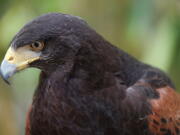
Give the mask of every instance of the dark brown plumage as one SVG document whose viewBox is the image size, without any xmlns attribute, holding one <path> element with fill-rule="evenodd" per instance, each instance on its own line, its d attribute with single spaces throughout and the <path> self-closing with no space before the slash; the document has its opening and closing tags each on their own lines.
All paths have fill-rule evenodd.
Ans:
<svg viewBox="0 0 180 135">
<path fill-rule="evenodd" d="M 20 48 L 26 45 L 31 44 L 37 41 L 44 43 L 44 47 L 40 52 L 40 59 L 27 64 L 30 66 L 42 69 L 38 86 L 35 92 L 32 105 L 27 117 L 27 122 L 26 135 L 180 135 L 180 96 L 174 91 L 174 87 L 170 79 L 160 70 L 140 62 L 126 53 L 112 45 L 88 26 L 82 19 L 69 15 L 54 13 L 41 16 L 24 26 L 20 32 L 15 37 L 11 43 L 11 47 L 15 49 Z"/>
</svg>

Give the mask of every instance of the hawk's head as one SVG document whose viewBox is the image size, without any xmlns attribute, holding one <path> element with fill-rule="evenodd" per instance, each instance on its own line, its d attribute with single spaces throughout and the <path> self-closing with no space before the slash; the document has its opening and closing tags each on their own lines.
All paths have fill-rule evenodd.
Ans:
<svg viewBox="0 0 180 135">
<path fill-rule="evenodd" d="M 59 65 L 66 63 L 66 61 L 73 59 L 81 45 L 85 43 L 82 43 L 93 35 L 92 32 L 94 33 L 83 20 L 78 17 L 76 17 L 69 15 L 57 13 L 51 13 L 39 17 L 25 25 L 16 35 L 13 39 L 3 61 L 1 65 L 1 74 L 3 78 L 7 81 L 8 78 L 18 71 L 22 70 L 28 67 L 36 67 L 42 70 L 46 71 L 53 70 Z"/>
</svg>

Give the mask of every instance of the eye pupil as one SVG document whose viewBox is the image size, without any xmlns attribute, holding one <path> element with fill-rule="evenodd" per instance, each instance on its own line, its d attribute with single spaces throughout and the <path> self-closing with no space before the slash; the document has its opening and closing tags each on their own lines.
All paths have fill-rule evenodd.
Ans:
<svg viewBox="0 0 180 135">
<path fill-rule="evenodd" d="M 35 42 L 34 44 L 33 42 L 33 46 L 36 48 L 37 48 L 41 45 L 40 44 L 39 42 Z"/>
</svg>

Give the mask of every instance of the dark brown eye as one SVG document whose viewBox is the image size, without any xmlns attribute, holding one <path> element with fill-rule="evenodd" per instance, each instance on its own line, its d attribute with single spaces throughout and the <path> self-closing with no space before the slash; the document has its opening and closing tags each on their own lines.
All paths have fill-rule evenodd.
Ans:
<svg viewBox="0 0 180 135">
<path fill-rule="evenodd" d="M 43 42 L 39 42 L 37 41 L 33 43 L 30 45 L 30 46 L 33 51 L 41 51 L 44 47 L 44 43 Z"/>
</svg>

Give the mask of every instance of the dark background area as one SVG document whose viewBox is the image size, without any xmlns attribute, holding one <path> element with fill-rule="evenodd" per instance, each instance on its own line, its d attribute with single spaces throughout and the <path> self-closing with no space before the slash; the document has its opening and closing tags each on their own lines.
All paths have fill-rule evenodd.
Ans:
<svg viewBox="0 0 180 135">
<path fill-rule="evenodd" d="M 60 12 L 79 16 L 86 20 L 94 29 L 112 43 L 140 60 L 151 65 L 158 67 L 168 73 L 174 82 L 178 90 L 180 91 L 180 81 L 178 80 L 180 75 L 180 1 L 178 0 L 100 0 L 30 0 L 0 0 L 0 60 L 2 60 L 12 38 L 20 29 L 22 26 L 35 17 L 48 12 Z M 25 115 L 28 110 L 28 107 L 31 102 L 32 96 L 37 83 L 39 70 L 35 69 L 29 69 L 14 76 L 11 80 L 11 85 L 9 86 L 0 79 L 0 135 L 23 135 L 25 126 Z"/>
</svg>

